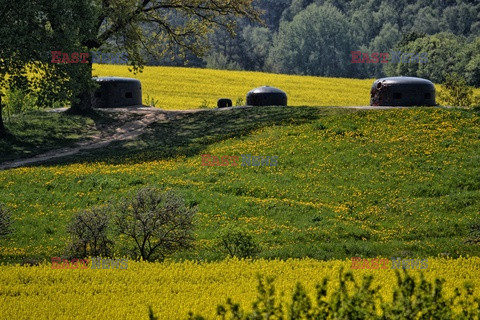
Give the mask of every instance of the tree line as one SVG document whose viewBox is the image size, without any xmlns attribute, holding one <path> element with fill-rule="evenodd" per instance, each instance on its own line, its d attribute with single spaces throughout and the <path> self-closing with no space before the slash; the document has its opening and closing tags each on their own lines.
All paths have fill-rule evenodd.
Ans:
<svg viewBox="0 0 480 320">
<path fill-rule="evenodd" d="M 447 74 L 455 72 L 463 76 L 469 85 L 480 87 L 480 1 L 445 0 L 395 1 L 391 0 L 256 0 L 255 5 L 263 11 L 262 17 L 264 24 L 239 18 L 234 37 L 224 30 L 218 29 L 209 36 L 211 46 L 204 57 L 168 55 L 161 59 L 149 58 L 148 63 L 154 65 L 182 65 L 223 69 L 246 70 L 293 74 L 336 77 L 365 78 L 400 75 L 424 77 L 441 84 Z M 352 64 L 352 50 L 366 53 L 403 52 L 415 54 L 423 53 L 428 56 L 428 63 L 372 63 Z"/>
</svg>

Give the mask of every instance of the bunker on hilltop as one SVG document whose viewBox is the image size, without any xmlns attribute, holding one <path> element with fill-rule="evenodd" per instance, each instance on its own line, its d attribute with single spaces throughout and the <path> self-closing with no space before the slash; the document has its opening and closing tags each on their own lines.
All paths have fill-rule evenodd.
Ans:
<svg viewBox="0 0 480 320">
<path fill-rule="evenodd" d="M 287 96 L 285 92 L 279 89 L 272 87 L 268 86 L 264 86 L 251 90 L 247 95 L 247 105 L 254 106 L 287 106 Z"/>
<path fill-rule="evenodd" d="M 371 95 L 370 106 L 436 106 L 436 93 L 434 85 L 431 81 L 425 79 L 413 77 L 391 77 L 389 78 L 382 78 L 375 81 L 371 89 Z"/>
<path fill-rule="evenodd" d="M 141 83 L 139 80 L 131 78 L 111 77 L 100 77 L 96 78 L 92 78 L 101 86 L 94 93 L 92 99 L 92 104 L 93 108 L 115 108 L 142 105 L 142 90 Z"/>
</svg>

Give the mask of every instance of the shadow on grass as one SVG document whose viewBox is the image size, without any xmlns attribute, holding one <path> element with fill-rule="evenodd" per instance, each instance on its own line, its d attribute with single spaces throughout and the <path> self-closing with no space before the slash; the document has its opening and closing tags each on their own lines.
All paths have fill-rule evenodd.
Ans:
<svg viewBox="0 0 480 320">
<path fill-rule="evenodd" d="M 228 110 L 208 110 L 191 113 L 185 113 L 170 111 L 164 111 L 169 120 L 159 121 L 154 123 L 147 127 L 144 133 L 133 141 L 115 141 L 106 148 L 93 150 L 47 163 L 43 164 L 63 164 L 83 162 L 104 162 L 110 164 L 138 163 L 148 161 L 167 159 L 182 156 L 190 157 L 198 155 L 210 145 L 225 140 L 245 136 L 256 130 L 266 127 L 278 125 L 297 125 L 310 122 L 324 115 L 335 113 L 346 113 L 352 111 L 323 108 L 300 107 L 263 107 L 259 108 L 232 109 Z"/>
<path fill-rule="evenodd" d="M 52 150 L 72 146 L 78 142 L 87 140 L 90 136 L 96 132 L 96 128 L 111 124 L 117 121 L 114 114 L 101 113 L 93 111 L 83 116 L 66 114 L 62 112 L 56 113 L 41 111 L 34 111 L 23 114 L 14 116 L 7 123 L 8 134 L 0 139 L 0 163 L 27 158 Z"/>
</svg>

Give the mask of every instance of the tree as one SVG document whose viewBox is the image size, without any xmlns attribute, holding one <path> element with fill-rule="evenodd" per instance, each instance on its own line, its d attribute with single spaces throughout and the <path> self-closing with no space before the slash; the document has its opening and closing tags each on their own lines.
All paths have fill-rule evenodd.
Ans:
<svg viewBox="0 0 480 320">
<path fill-rule="evenodd" d="M 208 35 L 216 28 L 220 26 L 231 32 L 235 29 L 236 17 L 243 17 L 253 20 L 260 21 L 260 12 L 252 6 L 252 0 L 147 0 L 137 1 L 115 0 L 95 0 L 95 5 L 100 9 L 94 29 L 95 36 L 89 39 L 85 39 L 82 44 L 90 50 L 101 49 L 105 51 L 116 50 L 125 52 L 132 72 L 141 71 L 146 61 L 143 52 L 159 58 L 168 53 L 177 50 L 178 56 L 183 57 L 188 51 L 198 55 L 204 55 L 208 48 Z M 88 95 L 84 95 L 80 102 L 72 106 L 73 112 L 84 112 L 90 108 Z"/>
<path fill-rule="evenodd" d="M 108 207 L 96 207 L 78 213 L 74 216 L 67 228 L 67 230 L 71 237 L 71 243 L 68 249 L 69 254 L 76 258 L 84 258 L 89 256 L 96 256 L 101 255 L 106 256 L 110 256 L 112 251 L 113 241 L 108 238 L 108 233 L 110 217 Z"/>
<path fill-rule="evenodd" d="M 322 76 L 347 76 L 351 63 L 351 38 L 349 34 L 349 23 L 344 15 L 336 8 L 331 5 L 320 6 L 312 4 L 295 16 L 291 22 L 282 22 L 278 33 L 273 42 L 273 47 L 270 53 L 270 63 L 273 71 L 282 73 L 315 75 Z"/>
<path fill-rule="evenodd" d="M 18 1 L 0 0 L 0 88 L 14 87 L 39 92 L 39 104 L 48 104 L 56 100 L 66 100 L 72 102 L 72 112 L 83 113 L 90 109 L 90 92 L 93 88 L 91 63 L 85 64 L 52 64 L 50 52 L 58 49 L 65 53 L 82 52 L 90 52 L 96 50 L 125 52 L 133 71 L 140 71 L 145 62 L 144 52 L 160 57 L 173 50 L 177 50 L 180 56 L 190 51 L 198 55 L 204 54 L 208 46 L 208 34 L 218 26 L 233 32 L 237 16 L 260 21 L 260 12 L 253 8 L 251 0 L 143 0 L 139 1 L 127 0 L 40 0 Z M 32 79 L 27 76 L 30 72 L 39 76 Z"/>
<path fill-rule="evenodd" d="M 472 106 L 474 101 L 474 97 L 472 88 L 468 87 L 467 82 L 464 78 L 455 73 L 452 74 L 445 74 L 445 81 L 442 86 L 442 90 L 438 93 L 438 98 L 442 104 L 450 106 L 458 106 L 467 107 Z"/>
<path fill-rule="evenodd" d="M 422 53 L 426 53 L 428 57 L 427 63 L 390 63 L 385 65 L 384 70 L 387 76 L 396 76 L 400 75 L 407 76 L 414 76 L 426 78 L 434 82 L 439 83 L 443 82 L 445 79 L 444 75 L 449 73 L 456 72 L 460 74 L 465 74 L 466 59 L 465 50 L 466 39 L 462 36 L 456 36 L 450 33 L 441 33 L 430 36 L 420 37 L 413 41 L 401 45 L 397 45 L 394 51 L 398 51 L 415 54 Z"/>
<path fill-rule="evenodd" d="M 92 37 L 92 28 L 96 15 L 92 0 L 42 0 L 16 1 L 0 0 L 0 58 L 0 91 L 13 90 L 21 90 L 27 92 L 36 93 L 39 106 L 50 106 L 53 101 L 70 102 L 80 93 L 90 88 L 90 76 L 85 76 L 86 64 L 51 64 L 51 51 L 60 50 L 67 52 L 83 52 L 87 49 L 80 44 L 85 40 Z"/>
<path fill-rule="evenodd" d="M 146 188 L 140 190 L 135 196 L 120 203 L 116 208 L 115 223 L 118 233 L 125 236 L 132 241 L 134 245 L 133 256 L 137 258 L 141 257 L 144 261 L 162 260 L 168 255 L 178 250 L 190 248 L 194 239 L 193 234 L 193 219 L 196 212 L 196 208 L 190 208 L 186 207 L 182 199 L 170 191 L 163 193 L 156 189 L 150 188 Z"/>
</svg>

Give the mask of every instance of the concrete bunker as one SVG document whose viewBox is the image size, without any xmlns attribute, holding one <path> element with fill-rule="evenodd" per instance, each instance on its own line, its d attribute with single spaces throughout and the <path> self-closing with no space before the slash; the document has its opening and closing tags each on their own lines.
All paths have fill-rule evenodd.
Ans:
<svg viewBox="0 0 480 320">
<path fill-rule="evenodd" d="M 217 105 L 218 108 L 225 108 L 232 107 L 233 105 L 233 103 L 231 99 L 225 98 L 223 98 L 218 100 Z"/>
<path fill-rule="evenodd" d="M 96 78 L 93 78 L 100 86 L 94 93 L 92 97 L 92 106 L 95 108 L 115 108 L 142 105 L 142 90 L 141 83 L 139 80 L 131 78 L 111 77 L 100 77 Z"/>
<path fill-rule="evenodd" d="M 434 84 L 430 81 L 425 79 L 413 77 L 391 77 L 389 78 L 382 78 L 375 81 L 371 89 L 371 95 L 370 106 L 436 106 L 436 93 Z"/>
<path fill-rule="evenodd" d="M 247 105 L 254 106 L 287 106 L 287 94 L 283 91 L 279 89 L 272 87 L 268 86 L 264 86 L 251 90 L 247 95 Z"/>
</svg>

